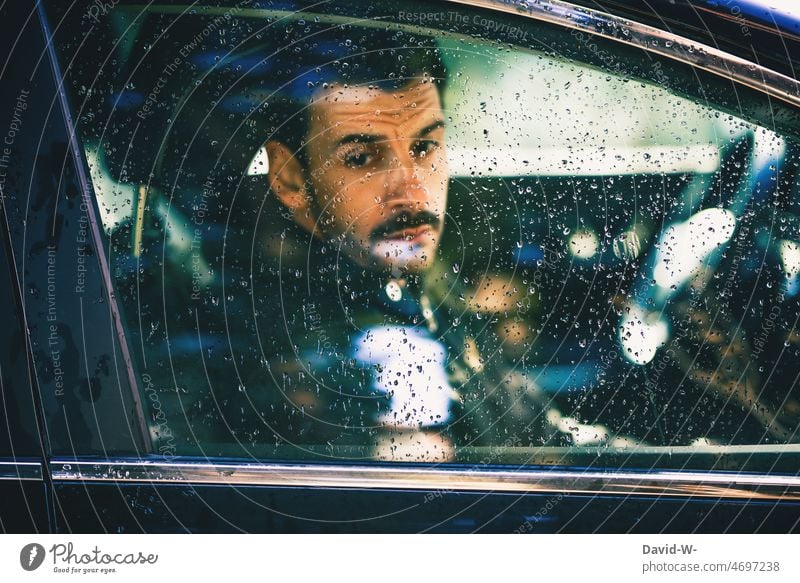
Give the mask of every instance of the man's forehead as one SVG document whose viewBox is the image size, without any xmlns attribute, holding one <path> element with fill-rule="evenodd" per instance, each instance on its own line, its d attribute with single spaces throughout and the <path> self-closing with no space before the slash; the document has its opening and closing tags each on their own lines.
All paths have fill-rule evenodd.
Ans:
<svg viewBox="0 0 800 583">
<path fill-rule="evenodd" d="M 397 89 L 388 91 L 376 86 L 343 86 L 326 88 L 319 92 L 310 108 L 313 123 L 325 126 L 339 126 L 348 122 L 362 125 L 366 121 L 392 121 L 399 122 L 417 118 L 422 124 L 441 117 L 441 108 L 438 90 L 434 84 L 428 81 L 419 80 Z"/>
</svg>

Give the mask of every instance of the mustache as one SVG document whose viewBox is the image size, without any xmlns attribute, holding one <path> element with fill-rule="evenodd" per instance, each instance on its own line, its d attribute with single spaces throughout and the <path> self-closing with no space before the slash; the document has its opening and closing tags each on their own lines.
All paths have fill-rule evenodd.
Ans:
<svg viewBox="0 0 800 583">
<path fill-rule="evenodd" d="M 439 217 L 430 211 L 425 210 L 415 211 L 403 211 L 389 218 L 371 231 L 370 236 L 371 240 L 379 239 L 389 234 L 405 229 L 409 229 L 425 225 L 428 225 L 438 229 L 441 221 Z"/>
</svg>

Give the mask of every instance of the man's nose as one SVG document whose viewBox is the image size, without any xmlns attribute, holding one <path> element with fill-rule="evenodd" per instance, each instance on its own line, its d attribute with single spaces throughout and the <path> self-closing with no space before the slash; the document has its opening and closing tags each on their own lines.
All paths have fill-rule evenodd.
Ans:
<svg viewBox="0 0 800 583">
<path fill-rule="evenodd" d="M 412 153 L 405 149 L 397 148 L 390 161 L 390 165 L 387 178 L 387 187 L 388 194 L 394 198 L 399 198 L 422 199 L 425 194 L 424 186 L 421 176 L 421 170 L 418 165 L 418 161 Z"/>
</svg>

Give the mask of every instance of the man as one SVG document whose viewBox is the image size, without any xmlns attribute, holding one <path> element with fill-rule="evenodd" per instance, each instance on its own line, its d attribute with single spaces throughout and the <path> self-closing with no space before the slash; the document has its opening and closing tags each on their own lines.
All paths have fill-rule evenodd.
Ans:
<svg viewBox="0 0 800 583">
<path fill-rule="evenodd" d="M 430 430 L 450 421 L 459 398 L 445 371 L 446 350 L 431 334 L 438 329 L 431 299 L 424 293 L 422 279 L 433 265 L 444 226 L 448 181 L 444 123 L 440 92 L 432 78 L 421 76 L 389 91 L 371 85 L 346 87 L 334 83 L 314 94 L 306 136 L 305 164 L 281 141 L 271 140 L 265 145 L 269 156 L 269 183 L 276 197 L 291 213 L 296 224 L 321 242 L 329 243 L 340 259 L 339 264 L 353 263 L 343 269 L 354 272 L 352 286 L 365 290 L 356 297 L 365 305 L 341 303 L 344 319 L 355 323 L 352 339 L 336 349 L 347 351 L 358 367 L 383 367 L 368 380 L 370 394 L 386 398 L 374 420 L 367 421 L 397 445 L 387 447 L 378 437 L 378 455 L 401 458 L 411 449 L 413 458 L 449 459 L 453 454 L 451 441 Z M 383 314 L 396 316 L 364 327 L 357 323 L 369 309 L 370 300 L 383 303 Z M 392 304 L 404 307 L 399 312 Z"/>
</svg>

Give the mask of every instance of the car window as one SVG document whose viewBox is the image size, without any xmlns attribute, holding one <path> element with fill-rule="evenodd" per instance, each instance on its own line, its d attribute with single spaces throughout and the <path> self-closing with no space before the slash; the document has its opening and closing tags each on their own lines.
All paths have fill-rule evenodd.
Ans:
<svg viewBox="0 0 800 583">
<path fill-rule="evenodd" d="M 66 15 L 58 31 L 66 83 L 106 237 L 111 275 L 155 454 L 280 459 L 333 459 L 411 462 L 566 463 L 603 454 L 615 464 L 669 465 L 698 459 L 713 468 L 723 453 L 748 457 L 798 443 L 800 236 L 797 145 L 794 138 L 686 95 L 679 79 L 653 60 L 648 81 L 585 33 L 560 29 L 542 35 L 526 21 L 466 9 L 435 11 L 421 4 L 376 9 L 365 19 L 340 8 L 279 10 L 244 2 L 219 7 L 116 5 L 81 16 Z M 571 52 L 552 48 L 551 37 Z"/>
</svg>

